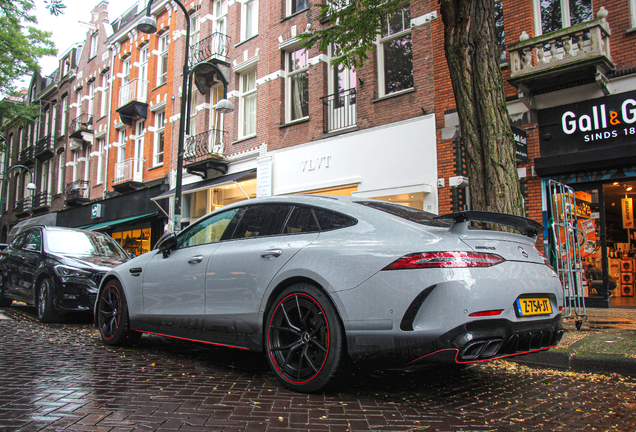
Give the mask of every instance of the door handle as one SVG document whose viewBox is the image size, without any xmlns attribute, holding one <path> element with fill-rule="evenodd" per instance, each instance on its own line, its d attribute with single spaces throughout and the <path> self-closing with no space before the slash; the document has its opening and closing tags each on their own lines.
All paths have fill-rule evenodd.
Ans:
<svg viewBox="0 0 636 432">
<path fill-rule="evenodd" d="M 283 252 L 282 250 L 278 249 L 271 249 L 266 251 L 261 254 L 261 257 L 270 259 L 273 258 L 279 257 Z"/>
<path fill-rule="evenodd" d="M 199 255 L 198 256 L 194 256 L 189 259 L 188 262 L 191 264 L 197 264 L 202 262 L 203 258 L 203 256 Z"/>
</svg>

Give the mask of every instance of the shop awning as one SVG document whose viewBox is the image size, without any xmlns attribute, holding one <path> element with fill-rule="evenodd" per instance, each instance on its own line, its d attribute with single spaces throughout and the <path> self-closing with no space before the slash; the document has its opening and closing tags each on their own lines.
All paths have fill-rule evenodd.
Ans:
<svg viewBox="0 0 636 432">
<path fill-rule="evenodd" d="M 157 212 L 153 212 L 147 214 L 125 218 L 109 221 L 99 223 L 87 226 L 81 227 L 83 229 L 95 231 L 106 229 L 116 225 L 127 223 L 134 221 L 138 221 L 155 216 L 159 213 Z"/>
<path fill-rule="evenodd" d="M 257 169 L 252 169 L 244 171 L 225 175 L 211 179 L 209 179 L 185 185 L 182 188 L 182 194 L 196 192 L 202 190 L 208 189 L 213 186 L 220 186 L 241 180 L 245 177 L 255 174 Z M 150 199 L 153 201 L 168 198 L 175 195 L 175 188 Z"/>
</svg>

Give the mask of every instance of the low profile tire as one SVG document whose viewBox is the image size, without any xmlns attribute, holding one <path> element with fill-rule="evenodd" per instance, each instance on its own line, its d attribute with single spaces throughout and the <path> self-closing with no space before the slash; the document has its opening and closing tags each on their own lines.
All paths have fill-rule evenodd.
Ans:
<svg viewBox="0 0 636 432">
<path fill-rule="evenodd" d="M 40 282 L 37 293 L 37 316 L 39 321 L 43 323 L 54 323 L 59 321 L 59 316 L 54 307 L 54 282 L 49 278 L 45 276 Z"/>
<path fill-rule="evenodd" d="M 0 307 L 7 307 L 11 306 L 13 301 L 10 299 L 6 299 L 5 296 L 4 279 L 1 275 L 0 278 Z"/>
<path fill-rule="evenodd" d="M 344 333 L 336 309 L 324 292 L 310 284 L 300 283 L 288 287 L 277 297 L 267 315 L 265 340 L 268 360 L 271 368 L 283 385 L 295 391 L 309 393 L 329 390 L 345 371 L 348 358 L 345 350 Z"/>
<path fill-rule="evenodd" d="M 128 309 L 124 293 L 120 283 L 114 280 L 109 282 L 101 294 L 98 300 L 98 326 L 102 340 L 105 344 L 116 346 L 131 345 L 137 342 L 143 334 L 130 329 Z"/>
</svg>

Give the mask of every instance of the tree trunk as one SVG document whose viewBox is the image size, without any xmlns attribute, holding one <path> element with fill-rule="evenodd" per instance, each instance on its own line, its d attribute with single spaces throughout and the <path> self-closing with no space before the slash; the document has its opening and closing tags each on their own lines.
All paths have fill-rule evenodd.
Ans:
<svg viewBox="0 0 636 432">
<path fill-rule="evenodd" d="M 499 50 L 496 38 L 494 0 L 440 0 L 441 13 L 445 28 L 445 50 L 459 116 L 462 139 L 465 150 L 470 186 L 472 209 L 523 215 L 523 207 L 515 156 L 515 146 L 505 99 L 504 83 L 499 63 Z"/>
</svg>

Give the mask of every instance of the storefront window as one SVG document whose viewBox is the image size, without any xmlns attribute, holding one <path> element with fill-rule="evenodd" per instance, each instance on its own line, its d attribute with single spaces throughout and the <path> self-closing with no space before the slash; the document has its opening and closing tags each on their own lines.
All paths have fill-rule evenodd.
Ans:
<svg viewBox="0 0 636 432">
<path fill-rule="evenodd" d="M 617 181 L 593 187 L 578 186 L 575 195 L 579 243 L 581 247 L 581 256 L 584 269 L 584 288 L 586 297 L 605 296 L 609 293 L 611 306 L 629 306 L 636 305 L 634 297 L 634 288 L 636 249 L 636 234 L 634 230 L 634 213 L 632 205 L 636 197 L 636 181 Z M 607 283 L 603 282 L 603 271 L 607 271 Z"/>
<path fill-rule="evenodd" d="M 142 229 L 114 232 L 111 236 L 130 254 L 135 257 L 151 251 L 151 246 L 150 238 L 151 232 L 151 228 L 142 228 Z"/>
</svg>

